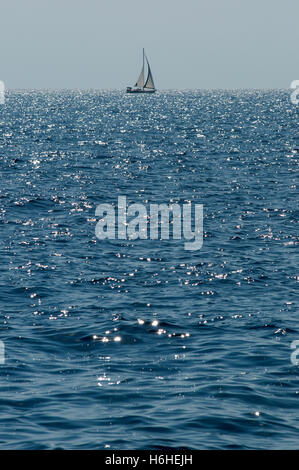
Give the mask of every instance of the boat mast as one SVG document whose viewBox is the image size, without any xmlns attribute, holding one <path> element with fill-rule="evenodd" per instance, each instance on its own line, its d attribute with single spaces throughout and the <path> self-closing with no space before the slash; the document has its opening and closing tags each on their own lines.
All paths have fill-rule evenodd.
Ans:
<svg viewBox="0 0 299 470">
<path fill-rule="evenodd" d="M 143 49 L 143 71 L 144 69 L 144 47 Z M 143 83 L 143 89 L 144 87 L 144 81 Z"/>
</svg>

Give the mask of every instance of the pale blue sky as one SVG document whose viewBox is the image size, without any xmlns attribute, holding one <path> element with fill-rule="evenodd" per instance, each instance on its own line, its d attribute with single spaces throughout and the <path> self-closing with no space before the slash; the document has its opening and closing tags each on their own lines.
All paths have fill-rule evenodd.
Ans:
<svg viewBox="0 0 299 470">
<path fill-rule="evenodd" d="M 7 88 L 122 88 L 135 82 L 141 66 L 141 50 L 145 48 L 151 64 L 156 85 L 158 89 L 177 88 L 288 88 L 292 80 L 299 79 L 298 47 L 299 43 L 299 0 L 293 0 L 119 0 L 0 0 L 0 80 L 4 81 Z"/>
</svg>

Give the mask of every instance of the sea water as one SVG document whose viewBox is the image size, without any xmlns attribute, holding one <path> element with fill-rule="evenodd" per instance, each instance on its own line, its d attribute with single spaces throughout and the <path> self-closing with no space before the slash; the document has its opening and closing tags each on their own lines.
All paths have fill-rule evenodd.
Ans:
<svg viewBox="0 0 299 470">
<path fill-rule="evenodd" d="M 125 94 L 121 91 L 20 91 L 7 91 L 4 105 L 0 105 L 0 158 L 1 162 L 0 211 L 0 339 L 4 356 L 0 364 L 0 447 L 20 449 L 166 449 L 249 449 L 298 448 L 299 368 L 291 358 L 291 344 L 299 338 L 298 313 L 298 111 L 287 90 L 189 91 L 164 91 L 150 96 Z M 97 239 L 95 232 L 97 222 L 96 209 L 99 204 L 116 205 L 119 196 L 126 197 L 129 204 L 203 204 L 203 244 L 200 250 L 185 251 L 183 239 Z"/>
</svg>

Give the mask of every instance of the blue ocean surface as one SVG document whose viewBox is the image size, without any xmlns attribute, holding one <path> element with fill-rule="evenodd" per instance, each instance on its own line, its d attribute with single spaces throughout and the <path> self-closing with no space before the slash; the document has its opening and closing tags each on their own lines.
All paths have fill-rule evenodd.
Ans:
<svg viewBox="0 0 299 470">
<path fill-rule="evenodd" d="M 0 106 L 0 251 L 0 340 L 5 344 L 5 363 L 0 364 L 0 449 L 297 449 L 299 434 L 299 368 L 291 362 L 291 343 L 299 338 L 298 311 L 298 197 L 299 107 L 292 104 L 288 90 L 186 91 L 165 91 L 151 96 L 127 95 L 121 91 L 20 91 L 7 91 L 5 105 Z M 95 234 L 97 205 L 105 203 L 117 205 L 118 196 L 126 196 L 128 203 L 203 204 L 203 247 L 199 250 L 184 250 L 184 240 L 118 239 L 98 240 Z"/>
</svg>

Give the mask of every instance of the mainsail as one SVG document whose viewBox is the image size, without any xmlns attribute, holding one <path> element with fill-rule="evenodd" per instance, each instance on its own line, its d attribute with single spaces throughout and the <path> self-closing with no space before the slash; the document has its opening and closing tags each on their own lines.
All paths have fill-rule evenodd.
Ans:
<svg viewBox="0 0 299 470">
<path fill-rule="evenodd" d="M 141 71 L 141 72 L 137 81 L 135 85 L 137 87 L 143 88 L 142 87 L 144 86 L 144 64 Z"/>
<path fill-rule="evenodd" d="M 146 57 L 146 59 L 148 67 L 148 74 L 147 79 L 144 85 L 145 88 L 149 88 L 154 89 L 155 87 L 152 74 L 151 71 L 149 63 L 147 59 Z"/>
</svg>

